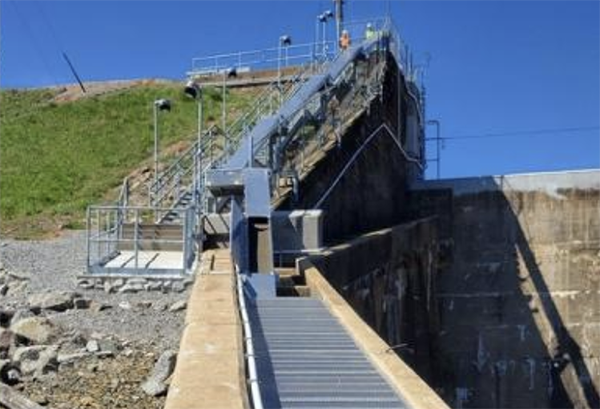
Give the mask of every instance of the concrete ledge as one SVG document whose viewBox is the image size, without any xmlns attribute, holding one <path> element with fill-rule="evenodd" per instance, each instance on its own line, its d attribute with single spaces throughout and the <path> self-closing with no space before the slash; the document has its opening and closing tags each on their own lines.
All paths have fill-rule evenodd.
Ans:
<svg viewBox="0 0 600 409">
<path fill-rule="evenodd" d="M 311 263 L 309 259 L 302 259 L 302 269 L 311 293 L 323 300 L 332 313 L 345 328 L 368 358 L 378 369 L 391 385 L 407 403 L 413 409 L 449 409 L 448 405 L 405 363 L 394 352 L 387 352 L 389 346 L 363 321 Z"/>
<path fill-rule="evenodd" d="M 189 305 L 176 366 L 164 409 L 241 409 L 249 407 L 247 396 L 241 325 L 239 316 L 233 270 L 228 250 L 220 250 L 203 260 L 210 263 L 210 267 L 204 266 L 203 274 L 198 275 L 190 296 Z M 212 274 L 215 268 L 219 269 L 219 274 Z"/>
<path fill-rule="evenodd" d="M 587 170 L 580 170 L 503 175 L 495 176 L 473 177 L 420 181 L 415 182 L 411 185 L 410 190 L 452 189 L 454 195 L 459 196 L 469 194 L 500 191 L 505 192 L 528 192 L 537 191 L 546 193 L 552 196 L 560 197 L 560 190 L 569 189 L 592 190 L 600 189 L 600 169 L 589 169 Z"/>
</svg>

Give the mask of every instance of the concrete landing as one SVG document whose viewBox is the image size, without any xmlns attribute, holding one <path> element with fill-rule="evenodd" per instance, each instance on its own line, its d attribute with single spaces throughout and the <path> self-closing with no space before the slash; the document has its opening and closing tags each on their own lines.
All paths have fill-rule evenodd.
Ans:
<svg viewBox="0 0 600 409">
<path fill-rule="evenodd" d="M 141 251 L 138 254 L 138 267 L 148 269 L 162 269 L 167 270 L 176 269 L 180 270 L 184 268 L 183 257 L 183 252 L 173 252 Z M 110 260 L 104 267 L 117 269 L 124 268 L 135 268 L 135 251 L 121 251 L 121 253 L 116 257 Z"/>
<path fill-rule="evenodd" d="M 205 253 L 189 301 L 185 325 L 175 370 L 164 409 L 240 409 L 248 407 L 245 379 L 242 335 L 235 289 L 235 277 L 228 249 Z"/>
</svg>

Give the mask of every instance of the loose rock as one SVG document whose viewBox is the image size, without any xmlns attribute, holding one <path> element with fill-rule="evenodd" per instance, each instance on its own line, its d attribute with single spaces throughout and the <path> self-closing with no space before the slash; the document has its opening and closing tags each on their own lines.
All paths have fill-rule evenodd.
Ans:
<svg viewBox="0 0 600 409">
<path fill-rule="evenodd" d="M 174 312 L 178 312 L 186 309 L 187 307 L 187 303 L 185 300 L 181 300 L 176 302 L 169 307 L 169 311 Z"/>
<path fill-rule="evenodd" d="M 33 317 L 29 318 L 26 318 L 19 321 L 12 325 L 10 329 L 19 337 L 25 338 L 27 340 L 36 344 L 46 344 L 57 335 L 56 327 L 47 318 L 41 317 Z"/>
<path fill-rule="evenodd" d="M 76 293 L 68 292 L 50 292 L 31 295 L 28 300 L 30 309 L 35 310 L 45 310 L 64 311 L 73 308 L 73 302 L 77 295 Z"/>
<path fill-rule="evenodd" d="M 31 346 L 29 347 L 20 347 L 15 350 L 12 361 L 19 366 L 21 373 L 26 376 L 30 375 L 41 376 L 51 371 L 55 371 L 58 367 L 57 354 L 58 347 L 54 346 Z"/>
<path fill-rule="evenodd" d="M 150 376 L 141 386 L 142 390 L 147 394 L 151 396 L 159 396 L 167 392 L 168 387 L 165 383 L 173 371 L 176 363 L 177 353 L 173 351 L 169 350 L 162 354 L 156 363 Z"/>
<path fill-rule="evenodd" d="M 86 346 L 86 350 L 89 352 L 94 353 L 100 351 L 100 349 L 99 342 L 96 340 L 89 340 Z"/>
</svg>

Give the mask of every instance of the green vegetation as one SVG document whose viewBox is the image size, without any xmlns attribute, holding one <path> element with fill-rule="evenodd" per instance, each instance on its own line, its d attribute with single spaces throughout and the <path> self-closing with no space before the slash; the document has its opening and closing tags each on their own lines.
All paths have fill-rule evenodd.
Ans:
<svg viewBox="0 0 600 409">
<path fill-rule="evenodd" d="M 55 230 L 58 224 L 65 226 L 80 226 L 87 206 L 102 200 L 121 183 L 123 177 L 150 160 L 153 150 L 153 101 L 158 98 L 170 98 L 174 104 L 171 112 L 161 113 L 160 130 L 162 148 L 181 141 L 193 141 L 196 127 L 196 103 L 183 95 L 181 84 L 161 83 L 136 87 L 95 97 L 83 98 L 73 102 L 57 103 L 51 101 L 57 91 L 47 90 L 8 90 L 0 92 L 0 177 L 0 210 L 3 222 L 3 230 L 14 236 L 32 236 Z M 220 117 L 220 90 L 205 90 L 205 117 L 210 121 Z M 234 111 L 246 108 L 252 99 L 252 92 L 232 91 L 227 105 Z"/>
</svg>

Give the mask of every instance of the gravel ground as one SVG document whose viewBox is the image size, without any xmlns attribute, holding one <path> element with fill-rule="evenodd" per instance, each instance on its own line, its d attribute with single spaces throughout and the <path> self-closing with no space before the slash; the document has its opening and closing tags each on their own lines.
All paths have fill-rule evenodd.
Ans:
<svg viewBox="0 0 600 409">
<path fill-rule="evenodd" d="M 55 240 L 33 241 L 4 241 L 0 250 L 4 264 L 8 270 L 28 275 L 30 279 L 26 288 L 14 295 L 9 294 L 2 301 L 5 306 L 19 307 L 26 304 L 27 298 L 30 294 L 51 291 L 75 291 L 94 301 L 112 306 L 100 314 L 87 310 L 73 310 L 54 315 L 53 320 L 67 329 L 75 329 L 85 332 L 107 333 L 135 341 L 151 341 L 162 349 L 178 349 L 185 311 L 174 313 L 167 311 L 169 306 L 180 300 L 187 300 L 189 290 L 179 293 L 142 292 L 135 294 L 108 294 L 101 290 L 82 290 L 77 287 L 77 277 L 85 272 L 85 232 L 70 232 Z"/>
<path fill-rule="evenodd" d="M 23 286 L 10 284 L 7 295 L 0 294 L 0 310 L 28 310 L 30 295 L 48 292 L 76 292 L 89 299 L 94 306 L 104 308 L 71 309 L 61 312 L 43 310 L 39 315 L 48 318 L 60 330 L 59 353 L 65 353 L 85 351 L 85 341 L 96 339 L 107 339 L 115 341 L 119 350 L 114 356 L 101 359 L 92 355 L 72 365 L 62 365 L 48 376 L 29 378 L 25 376 L 15 388 L 36 401 L 54 408 L 109 408 L 113 407 L 160 408 L 164 403 L 164 397 L 154 397 L 144 394 L 139 385 L 149 376 L 156 359 L 166 350 L 178 350 L 180 338 L 183 328 L 185 309 L 171 312 L 168 307 L 179 301 L 187 300 L 190 291 L 163 293 L 158 291 L 133 293 L 107 293 L 102 290 L 84 290 L 77 287 L 77 277 L 85 271 L 85 234 L 81 232 L 70 232 L 57 239 L 40 241 L 19 241 L 9 240 L 2 242 L 0 250 L 4 268 L 10 272 L 28 279 L 17 282 Z M 72 340 L 84 339 L 83 343 Z M 20 345 L 11 346 L 12 351 Z"/>
</svg>

